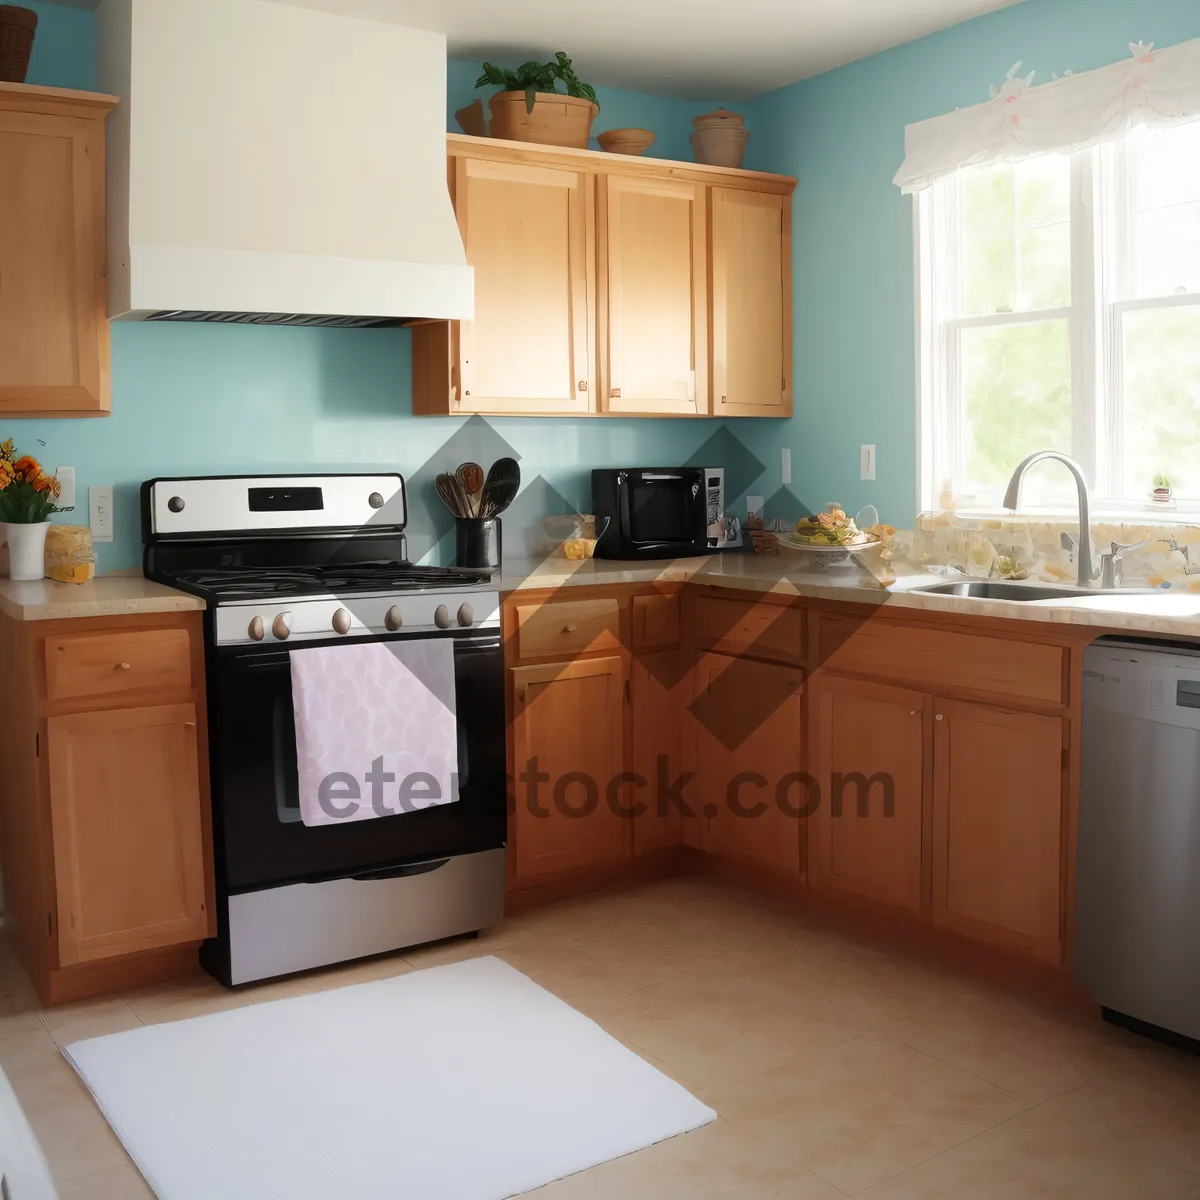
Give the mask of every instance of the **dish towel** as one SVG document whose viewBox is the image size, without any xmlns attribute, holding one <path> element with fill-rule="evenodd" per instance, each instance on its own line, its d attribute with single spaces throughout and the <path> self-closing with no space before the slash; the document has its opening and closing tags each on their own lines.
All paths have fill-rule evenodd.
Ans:
<svg viewBox="0 0 1200 1200">
<path fill-rule="evenodd" d="M 458 760 L 453 639 L 424 639 L 293 649 L 290 655 L 301 817 L 305 826 L 323 826 L 407 813 L 458 800 Z"/>
</svg>

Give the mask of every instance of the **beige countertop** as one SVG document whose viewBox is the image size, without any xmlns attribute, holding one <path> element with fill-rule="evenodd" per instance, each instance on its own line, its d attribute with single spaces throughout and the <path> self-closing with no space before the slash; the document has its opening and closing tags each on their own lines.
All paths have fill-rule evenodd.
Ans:
<svg viewBox="0 0 1200 1200">
<path fill-rule="evenodd" d="M 59 583 L 49 579 L 28 582 L 0 579 L 0 612 L 12 619 L 34 621 L 204 610 L 205 602 L 198 597 L 145 579 L 139 575 L 109 575 L 96 578 L 84 584 Z"/>
<path fill-rule="evenodd" d="M 1200 594 L 1173 590 L 1035 601 L 992 600 L 925 594 L 911 589 L 945 580 L 931 573 L 902 574 L 888 587 L 856 562 L 819 572 L 808 567 L 807 555 L 783 552 L 778 558 L 729 552 L 700 558 L 653 561 L 644 563 L 603 560 L 572 561 L 557 557 L 536 561 L 506 563 L 500 585 L 502 591 L 579 586 L 606 586 L 626 583 L 683 582 L 791 596 L 948 613 L 1099 628 L 1165 636 L 1200 637 Z"/>
</svg>

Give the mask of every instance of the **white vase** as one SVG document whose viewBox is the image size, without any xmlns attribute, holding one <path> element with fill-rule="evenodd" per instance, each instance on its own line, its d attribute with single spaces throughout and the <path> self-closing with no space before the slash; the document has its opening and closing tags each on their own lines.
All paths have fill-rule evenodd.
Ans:
<svg viewBox="0 0 1200 1200">
<path fill-rule="evenodd" d="M 40 580 L 45 576 L 44 561 L 46 534 L 49 523 L 44 521 L 36 523 L 0 523 L 9 549 L 9 577 L 14 580 Z"/>
</svg>

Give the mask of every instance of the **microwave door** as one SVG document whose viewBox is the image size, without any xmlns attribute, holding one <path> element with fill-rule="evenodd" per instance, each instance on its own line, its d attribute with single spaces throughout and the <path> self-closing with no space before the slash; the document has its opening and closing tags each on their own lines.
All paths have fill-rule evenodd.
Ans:
<svg viewBox="0 0 1200 1200">
<path fill-rule="evenodd" d="M 628 530 L 631 542 L 641 551 L 661 550 L 673 554 L 692 542 L 696 525 L 694 504 L 697 490 L 696 482 L 683 473 L 646 472 L 639 475 L 631 474 L 623 497 L 623 527 Z"/>
</svg>

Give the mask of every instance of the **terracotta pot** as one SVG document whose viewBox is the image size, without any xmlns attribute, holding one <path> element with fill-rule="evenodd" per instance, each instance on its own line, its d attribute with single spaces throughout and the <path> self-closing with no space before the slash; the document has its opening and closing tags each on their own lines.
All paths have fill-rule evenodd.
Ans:
<svg viewBox="0 0 1200 1200">
<path fill-rule="evenodd" d="M 597 140 L 602 150 L 611 153 L 631 155 L 642 155 L 654 141 L 654 134 L 647 130 L 635 128 L 608 130 L 599 134 Z"/>
<path fill-rule="evenodd" d="M 0 5 L 0 81 L 21 83 L 25 81 L 39 15 L 31 10 L 14 5 Z"/>
<path fill-rule="evenodd" d="M 525 94 L 519 90 L 495 93 L 488 102 L 491 115 L 489 130 L 491 137 L 587 149 L 591 125 L 599 110 L 599 106 L 586 99 L 548 93 L 538 93 L 532 112 L 527 112 Z"/>
</svg>

